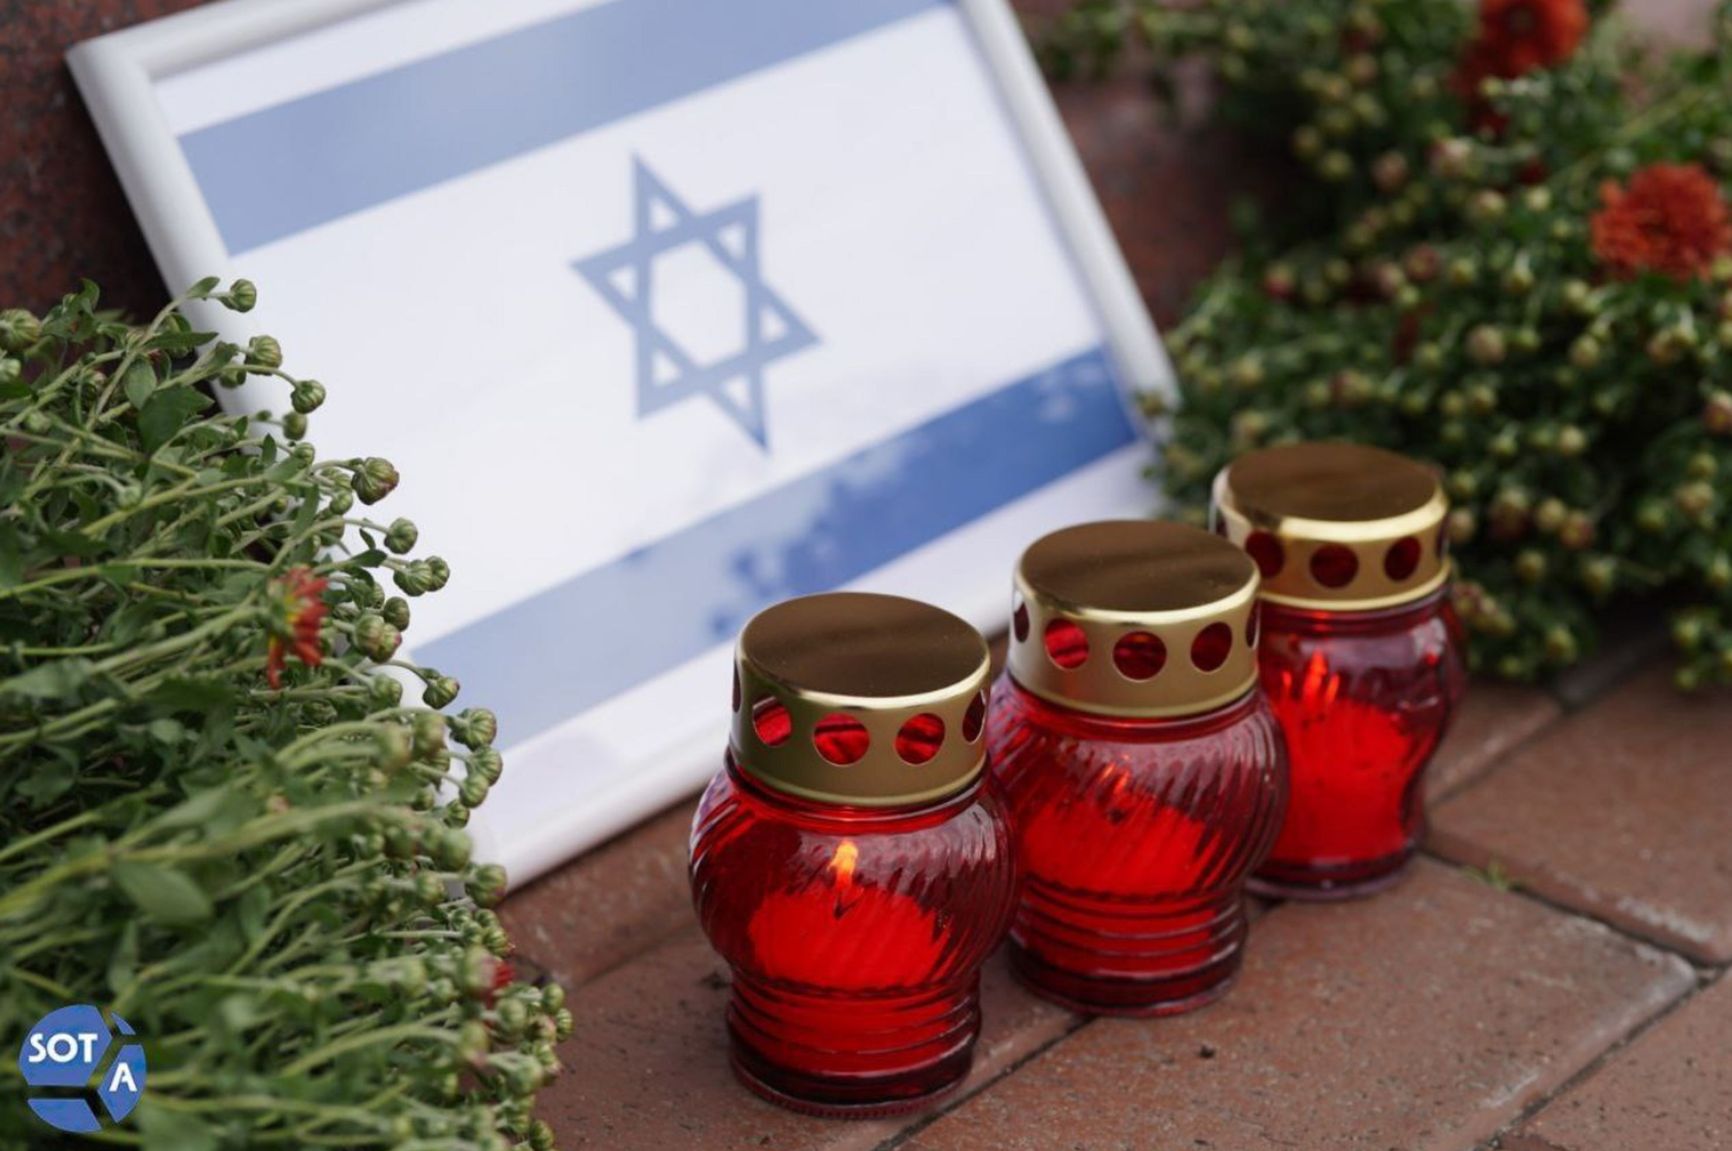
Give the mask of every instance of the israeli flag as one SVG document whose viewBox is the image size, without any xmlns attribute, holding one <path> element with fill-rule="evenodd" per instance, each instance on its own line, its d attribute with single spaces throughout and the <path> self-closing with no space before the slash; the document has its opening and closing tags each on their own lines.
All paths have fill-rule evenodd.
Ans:
<svg viewBox="0 0 1732 1151">
<path fill-rule="evenodd" d="M 1034 535 L 1073 519 L 1138 512 L 1153 505 L 1106 320 L 1000 75 L 981 46 L 980 10 L 992 16 L 1000 56 L 1016 33 L 1000 0 L 961 7 L 939 0 L 415 0 L 365 12 L 175 73 L 155 92 L 235 272 L 261 284 L 263 325 L 289 349 L 291 369 L 326 381 L 331 399 L 311 424 L 322 455 L 385 455 L 405 478 L 388 511 L 411 516 L 455 573 L 446 591 L 414 603 L 413 657 L 462 680 L 462 701 L 499 712 L 508 770 L 478 820 L 486 851 L 522 879 L 696 786 L 719 762 L 729 698 L 729 645 L 752 613 L 782 598 L 845 586 L 914 594 L 1001 628 L 1011 561 Z M 1039 88 L 1017 42 L 1018 83 Z"/>
</svg>

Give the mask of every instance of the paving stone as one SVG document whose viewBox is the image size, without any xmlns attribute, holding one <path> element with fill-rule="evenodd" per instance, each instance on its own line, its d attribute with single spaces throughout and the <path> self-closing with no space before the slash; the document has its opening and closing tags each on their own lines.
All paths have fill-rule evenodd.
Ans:
<svg viewBox="0 0 1732 1151">
<path fill-rule="evenodd" d="M 1224 1001 L 1196 1014 L 1166 1021 L 1093 1021 L 911 1138 L 905 1146 L 923 1151 L 1049 1151 L 1054 1147 L 1271 1151 L 1297 1148 L 1336 1151 L 1467 1151 L 1500 1129 L 1694 984 L 1685 962 L 1586 920 L 1491 887 L 1441 864 L 1423 860 L 1407 883 L 1378 898 L 1334 905 L 1283 905 L 1258 923 L 1239 985 Z"/>
<path fill-rule="evenodd" d="M 687 844 L 693 801 L 686 801 L 551 872 L 511 895 L 498 910 L 520 956 L 571 990 L 694 923 L 686 874 Z"/>
<path fill-rule="evenodd" d="M 1463 707 L 1426 773 L 1427 799 L 1434 802 L 1482 775 L 1507 753 L 1550 725 L 1562 714 L 1561 705 L 1550 695 L 1541 689 L 1477 679 L 1470 686 Z"/>
<path fill-rule="evenodd" d="M 559 1049 L 566 1071 L 541 1092 L 537 1113 L 553 1126 L 562 1148 L 602 1147 L 612 1151 L 643 1149 L 802 1148 L 850 1151 L 875 1147 L 920 1117 L 854 1122 L 818 1119 L 795 1114 L 759 1100 L 736 1082 L 728 1066 L 724 1019 L 728 970 L 694 928 L 578 991 L 569 1002 L 576 1023 L 573 1037 Z M 1077 1017 L 1034 998 L 1016 986 L 1002 953 L 992 959 L 983 977 L 983 1033 L 972 1076 L 951 1100 L 964 1097 L 1081 1023 Z"/>
<path fill-rule="evenodd" d="M 1673 689 L 1667 667 L 1656 665 L 1531 743 L 1481 781 L 1434 808 L 1430 848 L 1478 869 L 1496 864 L 1515 884 L 1709 963 L 1732 962 L 1732 802 L 1728 798 L 1728 749 L 1732 747 L 1732 700 L 1723 692 L 1688 696 Z"/>
<path fill-rule="evenodd" d="M 1523 1130 L 1522 1136 L 1554 1151 L 1627 1151 L 1638 1147 L 1670 1151 L 1723 1151 L 1732 1145 L 1732 1063 L 1727 1044 L 1732 1032 L 1732 980 L 1723 978 L 1675 1011 L 1581 1083 L 1551 1102 Z"/>
</svg>

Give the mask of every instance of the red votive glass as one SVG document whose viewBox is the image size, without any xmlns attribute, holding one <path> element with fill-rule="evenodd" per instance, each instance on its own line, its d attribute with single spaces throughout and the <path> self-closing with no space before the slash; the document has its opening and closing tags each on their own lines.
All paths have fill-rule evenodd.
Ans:
<svg viewBox="0 0 1732 1151">
<path fill-rule="evenodd" d="M 1273 842 L 1286 800 L 1286 762 L 1278 726 L 1257 684 L 1257 571 L 1241 551 L 1206 533 L 1172 523 L 1120 521 L 1079 525 L 1042 538 L 1025 551 L 1017 570 L 1006 672 L 994 687 L 988 725 L 993 776 L 1011 811 L 1023 884 L 1011 931 L 1014 969 L 1039 994 L 1086 1013 L 1123 1015 L 1173 1014 L 1204 1005 L 1224 994 L 1241 965 L 1248 930 L 1243 887 Z"/>
<path fill-rule="evenodd" d="M 988 648 L 972 626 L 940 609 L 897 597 L 839 592 L 793 600 L 768 609 L 748 623 L 738 645 L 732 731 L 725 762 L 700 802 L 692 830 L 690 879 L 702 928 L 733 972 L 727 1023 L 734 1071 L 751 1090 L 786 1107 L 820 1115 L 866 1117 L 913 1110 L 955 1086 L 967 1075 L 980 1026 L 979 970 L 1006 930 L 1017 881 L 1009 827 L 983 769 Z"/>
<path fill-rule="evenodd" d="M 1450 601 L 1445 496 L 1432 470 L 1391 452 L 1344 443 L 1305 443 L 1272 448 L 1238 458 L 1217 477 L 1214 494 L 1215 527 L 1254 558 L 1263 577 L 1262 683 L 1285 733 L 1293 782 L 1289 809 L 1273 851 L 1253 881 L 1253 890 L 1279 897 L 1330 899 L 1373 893 L 1400 880 L 1424 833 L 1424 772 L 1466 689 L 1461 630 Z"/>
</svg>

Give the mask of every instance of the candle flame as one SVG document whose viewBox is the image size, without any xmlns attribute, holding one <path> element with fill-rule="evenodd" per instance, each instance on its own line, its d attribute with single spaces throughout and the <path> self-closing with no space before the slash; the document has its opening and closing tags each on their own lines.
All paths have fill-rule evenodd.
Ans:
<svg viewBox="0 0 1732 1151">
<path fill-rule="evenodd" d="M 858 849 L 852 841 L 844 839 L 838 846 L 829 865 L 830 870 L 835 874 L 838 884 L 846 886 L 851 883 L 858 857 Z"/>
</svg>

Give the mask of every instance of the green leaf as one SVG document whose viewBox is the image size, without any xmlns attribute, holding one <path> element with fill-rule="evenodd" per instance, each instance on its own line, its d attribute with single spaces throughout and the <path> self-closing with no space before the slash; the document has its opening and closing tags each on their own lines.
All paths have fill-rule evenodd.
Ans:
<svg viewBox="0 0 1732 1151">
<path fill-rule="evenodd" d="M 71 699 L 88 680 L 93 672 L 92 662 L 80 656 L 43 663 L 22 674 L 0 683 L 0 694 L 7 694 L 42 700 Z"/>
<path fill-rule="evenodd" d="M 128 401 L 133 407 L 142 409 L 157 387 L 158 380 L 154 371 L 145 359 L 137 359 L 130 364 L 122 380 L 123 391 Z"/>
<path fill-rule="evenodd" d="M 209 399 L 194 388 L 178 385 L 164 389 L 152 396 L 139 414 L 139 429 L 144 451 L 153 453 L 176 434 L 185 424 L 189 418 L 209 405 Z"/>
<path fill-rule="evenodd" d="M 214 909 L 209 895 L 186 873 L 171 866 L 138 861 L 118 860 L 111 867 L 111 875 L 123 893 L 149 917 L 169 925 L 185 925 L 209 919 Z"/>
<path fill-rule="evenodd" d="M 10 522 L 0 522 L 0 587 L 9 587 L 18 585 L 22 580 L 24 568 L 23 549 L 16 529 Z"/>
<path fill-rule="evenodd" d="M 150 722 L 147 726 L 147 730 L 153 739 L 165 745 L 172 745 L 180 742 L 185 736 L 185 730 L 182 724 L 172 718 L 160 718 Z"/>
<path fill-rule="evenodd" d="M 157 830 L 176 830 L 206 825 L 219 815 L 227 805 L 237 798 L 228 788 L 218 786 L 194 795 L 169 810 L 152 822 L 151 826 Z"/>
<path fill-rule="evenodd" d="M 66 793 L 76 781 L 77 773 L 71 766 L 60 762 L 45 762 L 37 765 L 28 777 L 17 785 L 16 792 L 37 808 L 45 807 Z"/>
<path fill-rule="evenodd" d="M 188 1112 L 171 1110 L 146 1092 L 141 1099 L 137 1114 L 142 1136 L 142 1151 L 216 1151 L 219 1146 L 218 1132 L 195 1115 Z"/>
<path fill-rule="evenodd" d="M 111 992 L 118 994 L 133 983 L 136 978 L 138 962 L 138 920 L 128 919 L 123 926 L 107 966 L 106 977 Z"/>
</svg>

